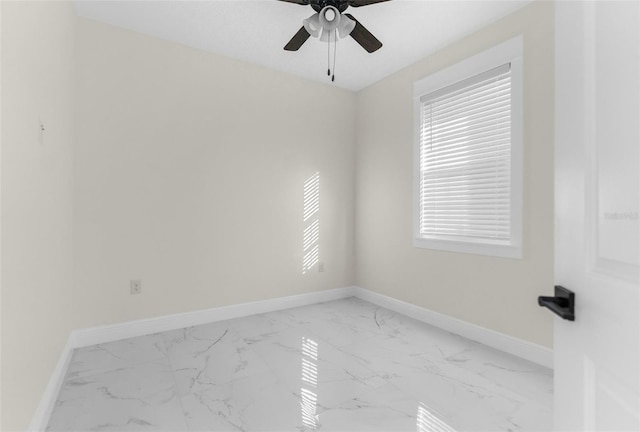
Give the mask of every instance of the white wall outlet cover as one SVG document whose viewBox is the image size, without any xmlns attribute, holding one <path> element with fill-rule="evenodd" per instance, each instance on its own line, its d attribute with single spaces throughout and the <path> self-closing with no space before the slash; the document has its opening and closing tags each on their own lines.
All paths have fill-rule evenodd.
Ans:
<svg viewBox="0 0 640 432">
<path fill-rule="evenodd" d="M 37 128 L 38 134 L 38 142 L 40 145 L 44 145 L 44 141 L 45 129 L 44 123 L 41 118 L 38 118 L 38 124 Z"/>
<path fill-rule="evenodd" d="M 131 280 L 130 283 L 130 293 L 133 294 L 140 294 L 141 292 L 141 280 Z"/>
</svg>

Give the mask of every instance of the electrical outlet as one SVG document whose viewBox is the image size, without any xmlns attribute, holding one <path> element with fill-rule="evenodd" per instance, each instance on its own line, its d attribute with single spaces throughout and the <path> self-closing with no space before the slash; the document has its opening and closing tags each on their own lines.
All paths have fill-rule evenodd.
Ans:
<svg viewBox="0 0 640 432">
<path fill-rule="evenodd" d="M 325 270 L 325 266 L 323 262 L 319 262 L 318 267 L 318 272 L 324 272 Z"/>
<path fill-rule="evenodd" d="M 136 294 L 140 294 L 142 289 L 141 282 L 141 280 L 131 280 L 130 283 L 130 292 L 132 295 Z"/>
<path fill-rule="evenodd" d="M 40 145 L 44 145 L 45 129 L 45 127 L 43 122 L 39 117 L 38 122 L 38 128 L 37 126 L 38 132 L 38 142 Z"/>
</svg>

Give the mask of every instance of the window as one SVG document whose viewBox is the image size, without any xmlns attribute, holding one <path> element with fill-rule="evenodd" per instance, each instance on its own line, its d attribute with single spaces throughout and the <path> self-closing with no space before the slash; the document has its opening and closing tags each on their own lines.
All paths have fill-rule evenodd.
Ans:
<svg viewBox="0 0 640 432">
<path fill-rule="evenodd" d="M 521 258 L 522 197 L 522 38 L 516 38 L 421 80 L 414 84 L 415 150 L 414 246 L 433 249 L 514 258 Z"/>
</svg>

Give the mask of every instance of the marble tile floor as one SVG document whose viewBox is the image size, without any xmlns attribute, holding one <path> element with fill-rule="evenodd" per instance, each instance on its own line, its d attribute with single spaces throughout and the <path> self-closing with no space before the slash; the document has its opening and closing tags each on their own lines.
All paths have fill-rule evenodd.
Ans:
<svg viewBox="0 0 640 432">
<path fill-rule="evenodd" d="M 131 430 L 176 431 L 403 431 L 434 432 L 471 431 L 549 431 L 552 425 L 552 371 L 358 299 L 351 298 L 182 329 L 82 348 L 75 351 L 46 431 L 127 431 Z"/>
</svg>

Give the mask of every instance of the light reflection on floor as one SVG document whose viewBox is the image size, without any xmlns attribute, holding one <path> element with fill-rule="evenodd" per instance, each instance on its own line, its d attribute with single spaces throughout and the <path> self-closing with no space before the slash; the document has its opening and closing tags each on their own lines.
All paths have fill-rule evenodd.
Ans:
<svg viewBox="0 0 640 432">
<path fill-rule="evenodd" d="M 316 363 L 318 359 L 318 346 L 316 342 L 306 337 L 302 337 L 301 349 L 302 353 L 301 361 L 302 365 L 301 380 L 303 384 L 301 388 L 301 413 L 303 425 L 313 430 L 317 429 L 317 396 L 316 391 L 318 380 L 318 369 Z"/>
<path fill-rule="evenodd" d="M 431 409 L 422 402 L 418 405 L 416 418 L 417 432 L 457 432 L 444 421 Z"/>
</svg>

